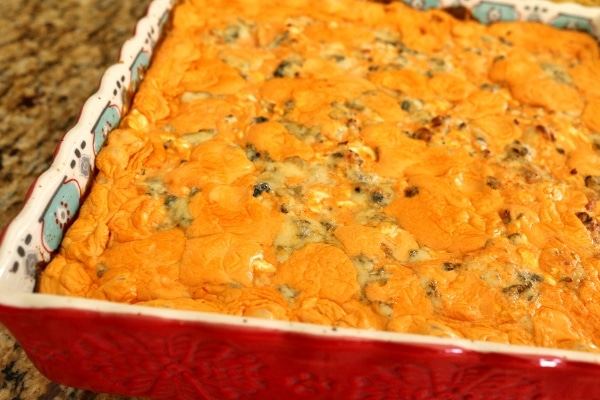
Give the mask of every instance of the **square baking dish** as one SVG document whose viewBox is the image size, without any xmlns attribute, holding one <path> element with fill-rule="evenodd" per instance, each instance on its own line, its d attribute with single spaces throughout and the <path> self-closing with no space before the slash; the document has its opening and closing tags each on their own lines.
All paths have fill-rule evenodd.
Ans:
<svg viewBox="0 0 600 400">
<path fill-rule="evenodd" d="M 119 63 L 106 70 L 98 91 L 83 106 L 78 122 L 65 136 L 56 152 L 52 165 L 31 187 L 23 210 L 0 235 L 0 320 L 12 333 L 39 370 L 50 379 L 58 383 L 99 392 L 164 399 L 179 398 L 212 399 L 334 398 L 345 399 L 589 399 L 600 398 L 600 354 L 383 332 L 340 328 L 293 322 L 274 321 L 197 312 L 162 309 L 34 293 L 36 274 L 58 248 L 66 229 L 75 216 L 89 186 L 95 159 L 107 136 L 126 113 L 137 88 L 152 60 L 152 53 L 166 28 L 174 3 L 168 0 L 153 0 L 146 15 L 138 22 L 134 36 L 123 45 Z M 553 4 L 543 1 L 416 0 L 406 2 L 420 8 L 465 6 L 482 24 L 502 20 L 540 21 L 559 28 L 584 30 L 595 37 L 599 35 L 600 11 L 571 4 Z"/>
</svg>

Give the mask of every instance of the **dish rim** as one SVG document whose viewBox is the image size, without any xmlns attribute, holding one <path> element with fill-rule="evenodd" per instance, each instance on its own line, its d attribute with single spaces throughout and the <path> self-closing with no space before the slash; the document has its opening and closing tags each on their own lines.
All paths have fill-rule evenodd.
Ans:
<svg viewBox="0 0 600 400">
<path fill-rule="evenodd" d="M 229 315 L 202 311 L 184 310 L 112 302 L 101 300 L 37 293 L 0 293 L 0 307 L 41 311 L 53 309 L 65 309 L 103 314 L 128 315 L 188 323 L 195 323 L 221 325 L 243 329 L 251 328 L 286 333 L 302 334 L 315 337 L 328 337 L 355 340 L 379 341 L 399 344 L 445 348 L 447 352 L 456 353 L 471 351 L 478 353 L 496 353 L 510 356 L 539 357 L 540 367 L 558 367 L 564 362 L 579 362 L 600 365 L 600 353 L 532 346 L 509 344 L 460 338 L 449 338 L 426 335 L 343 327 L 337 327 L 301 322 L 263 319 L 258 317 Z"/>
<path fill-rule="evenodd" d="M 8 260 L 16 247 L 8 247 L 18 240 L 11 237 L 20 237 L 27 228 L 27 223 L 42 205 L 35 203 L 41 190 L 35 189 L 50 181 L 56 181 L 55 170 L 62 171 L 68 159 L 62 150 L 76 143 L 80 131 L 89 129 L 97 118 L 88 115 L 93 108 L 108 101 L 117 100 L 112 91 L 114 78 L 126 72 L 136 56 L 138 42 L 145 39 L 148 27 L 160 19 L 159 12 L 167 7 L 170 11 L 178 0 L 152 0 L 147 7 L 147 13 L 137 22 L 133 37 L 127 40 L 121 48 L 118 63 L 108 68 L 102 76 L 98 90 L 84 103 L 75 126 L 66 133 L 48 169 L 35 178 L 26 197 L 22 210 L 0 231 L 0 306 L 5 307 L 36 310 L 51 309 L 66 309 L 126 315 L 136 315 L 195 323 L 210 323 L 261 329 L 364 340 L 374 340 L 415 345 L 431 345 L 487 353 L 500 353 L 519 356 L 536 356 L 543 360 L 554 357 L 546 367 L 558 359 L 590 363 L 600 365 L 600 354 L 588 352 L 531 346 L 523 346 L 455 338 L 437 338 L 432 336 L 325 326 L 299 322 L 279 321 L 194 311 L 166 309 L 65 296 L 49 295 L 32 292 L 36 281 L 25 276 L 18 284 L 22 286 L 20 290 L 1 291 L 8 286 L 2 286 L 2 276 L 8 273 L 9 265 L 2 265 L 4 259 Z M 589 12 L 589 7 L 571 3 L 552 3 L 553 10 L 577 13 Z M 527 4 L 549 4 L 538 0 L 523 2 L 516 0 L 494 0 L 493 3 L 510 4 L 520 10 Z M 471 0 L 439 0 L 442 5 L 473 5 Z M 600 24 L 600 7 L 590 19 L 594 22 L 595 35 L 598 39 L 597 29 Z M 42 260 L 47 261 L 51 255 L 41 253 Z M 477 0 L 478 5 L 486 2 Z M 122 103 L 122 110 L 128 108 Z"/>
</svg>

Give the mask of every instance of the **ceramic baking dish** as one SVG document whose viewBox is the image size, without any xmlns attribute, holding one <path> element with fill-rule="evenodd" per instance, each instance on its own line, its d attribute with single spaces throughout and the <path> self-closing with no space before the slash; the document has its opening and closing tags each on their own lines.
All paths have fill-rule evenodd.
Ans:
<svg viewBox="0 0 600 400">
<path fill-rule="evenodd" d="M 76 126 L 66 134 L 57 151 L 51 167 L 32 184 L 23 210 L 7 227 L 0 237 L 0 320 L 12 333 L 39 370 L 50 379 L 62 384 L 102 392 L 162 399 L 268 399 L 289 398 L 334 399 L 600 399 L 600 355 L 588 353 L 363 330 L 341 329 L 315 325 L 136 306 L 34 293 L 36 273 L 49 259 L 60 244 L 64 230 L 75 217 L 86 192 L 96 156 L 109 132 L 118 125 L 150 63 L 153 50 L 169 17 L 173 3 L 168 0 L 154 0 L 138 24 L 133 38 L 123 45 L 119 63 L 106 71 L 98 91 L 85 103 Z M 414 0 L 412 6 L 423 8 L 465 5 L 482 24 L 502 20 L 536 20 L 561 28 L 584 30 L 598 38 L 600 11 L 571 4 L 552 4 L 544 1 Z"/>
</svg>

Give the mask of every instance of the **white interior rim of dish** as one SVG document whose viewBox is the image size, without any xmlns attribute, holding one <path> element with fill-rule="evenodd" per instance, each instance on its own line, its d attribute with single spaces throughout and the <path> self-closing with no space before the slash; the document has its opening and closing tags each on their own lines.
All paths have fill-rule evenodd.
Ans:
<svg viewBox="0 0 600 400">
<path fill-rule="evenodd" d="M 81 188 L 87 187 L 88 178 L 75 178 L 68 166 L 69 161 L 73 156 L 74 150 L 83 139 L 89 141 L 93 126 L 100 117 L 106 104 L 118 105 L 121 111 L 127 108 L 128 104 L 124 107 L 116 98 L 122 98 L 120 93 L 115 92 L 115 83 L 121 76 L 126 77 L 118 87 L 127 91 L 131 82 L 128 72 L 141 48 L 149 46 L 153 52 L 156 42 L 150 40 L 156 40 L 161 30 L 160 25 L 166 12 L 170 11 L 176 0 L 154 0 L 147 2 L 146 14 L 136 23 L 133 35 L 123 45 L 120 50 L 118 62 L 107 68 L 101 78 L 97 91 L 88 98 L 82 106 L 79 116 L 74 126 L 65 133 L 49 167 L 34 180 L 21 210 L 5 227 L 0 227 L 0 235 L 4 229 L 4 236 L 0 240 L 0 292 L 31 292 L 35 285 L 35 277 L 25 272 L 27 268 L 21 267 L 16 271 L 10 271 L 18 258 L 18 251 L 35 254 L 39 264 L 48 262 L 52 254 L 41 242 L 43 230 L 40 224 L 44 208 L 50 203 L 53 194 L 65 179 L 76 180 Z M 96 158 L 91 146 L 86 146 L 93 164 Z"/>
<path fill-rule="evenodd" d="M 196 311 L 160 308 L 65 296 L 31 293 L 1 293 L 0 298 L 0 305 L 30 310 L 59 309 L 123 315 L 155 318 L 167 320 L 205 323 L 245 329 L 249 328 L 310 335 L 319 337 L 390 342 L 409 345 L 433 346 L 443 348 L 448 352 L 459 355 L 464 351 L 473 351 L 481 353 L 498 353 L 512 356 L 539 357 L 540 367 L 560 367 L 562 362 L 566 360 L 600 365 L 600 354 L 588 352 L 529 346 L 524 346 L 455 338 L 441 338 L 424 335 L 400 333 L 385 331 L 336 327 L 298 322 L 283 321 Z"/>
</svg>

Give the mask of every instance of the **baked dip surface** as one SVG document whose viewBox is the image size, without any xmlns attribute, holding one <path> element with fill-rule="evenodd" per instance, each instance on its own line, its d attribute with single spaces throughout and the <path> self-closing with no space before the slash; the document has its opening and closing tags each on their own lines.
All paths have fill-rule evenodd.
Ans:
<svg viewBox="0 0 600 400">
<path fill-rule="evenodd" d="M 459 21 L 441 10 L 416 11 L 396 1 L 390 4 L 353 0 L 267 2 L 190 0 L 176 5 L 172 22 L 127 116 L 97 157 L 98 173 L 90 194 L 65 237 L 60 251 L 40 276 L 39 291 L 138 304 L 331 325 L 593 351 L 600 341 L 600 224 L 598 220 L 600 189 L 600 72 L 597 44 L 591 36 L 534 23 L 498 23 L 488 26 L 472 21 Z"/>
</svg>

